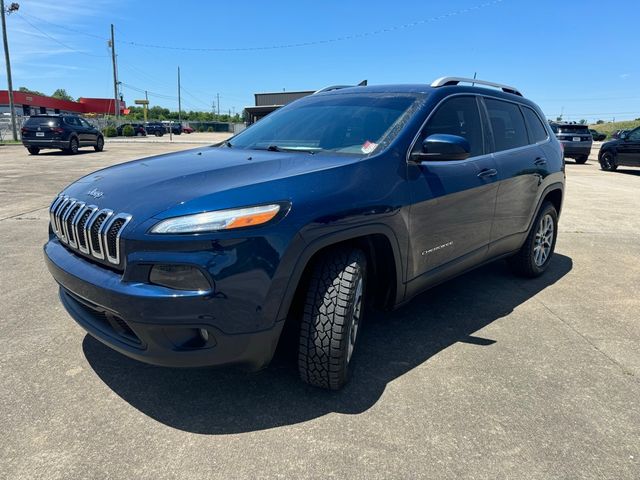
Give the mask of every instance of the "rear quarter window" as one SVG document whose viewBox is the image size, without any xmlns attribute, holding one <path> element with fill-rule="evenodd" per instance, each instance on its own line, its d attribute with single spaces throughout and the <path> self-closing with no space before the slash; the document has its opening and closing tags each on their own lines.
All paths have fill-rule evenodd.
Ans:
<svg viewBox="0 0 640 480">
<path fill-rule="evenodd" d="M 546 130 L 542 122 L 539 117 L 531 108 L 523 106 L 522 108 L 523 110 L 527 126 L 531 143 L 535 143 L 540 142 L 546 139 L 548 135 Z"/>
</svg>

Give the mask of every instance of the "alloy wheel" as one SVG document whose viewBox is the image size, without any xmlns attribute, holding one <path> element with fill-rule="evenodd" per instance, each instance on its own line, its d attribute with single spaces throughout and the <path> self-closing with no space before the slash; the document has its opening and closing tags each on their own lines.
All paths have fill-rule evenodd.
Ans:
<svg viewBox="0 0 640 480">
<path fill-rule="evenodd" d="M 540 268 L 546 262 L 549 257 L 551 250 L 554 237 L 554 222 L 552 216 L 549 214 L 545 214 L 540 220 L 535 236 L 535 242 L 533 252 L 535 264 Z"/>
</svg>

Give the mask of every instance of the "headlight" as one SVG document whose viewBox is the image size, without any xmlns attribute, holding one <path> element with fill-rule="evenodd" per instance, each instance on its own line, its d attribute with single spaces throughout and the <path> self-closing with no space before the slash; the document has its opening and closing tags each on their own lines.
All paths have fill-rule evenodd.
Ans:
<svg viewBox="0 0 640 480">
<path fill-rule="evenodd" d="M 167 219 L 160 222 L 151 229 L 151 233 L 162 234 L 170 234 L 193 233 L 216 231 L 233 229 L 258 225 L 263 224 L 273 219 L 281 209 L 278 203 L 269 205 L 223 210 L 183 216 Z"/>
</svg>

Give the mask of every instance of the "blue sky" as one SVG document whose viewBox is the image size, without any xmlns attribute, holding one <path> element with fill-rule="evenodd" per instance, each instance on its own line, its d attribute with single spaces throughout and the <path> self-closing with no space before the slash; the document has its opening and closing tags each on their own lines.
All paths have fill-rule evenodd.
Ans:
<svg viewBox="0 0 640 480">
<path fill-rule="evenodd" d="M 394 83 L 427 83 L 443 75 L 472 76 L 517 86 L 552 118 L 563 112 L 565 120 L 630 119 L 640 117 L 640 63 L 637 51 L 638 6 L 635 0 L 613 2 L 591 1 L 514 0 L 384 1 L 275 1 L 263 2 L 147 1 L 21 0 L 19 13 L 7 18 L 12 57 L 14 89 L 23 86 L 49 93 L 64 87 L 72 96 L 109 97 L 113 94 L 111 65 L 107 43 L 110 22 L 115 24 L 119 74 L 127 104 L 144 95 L 135 89 L 149 90 L 151 103 L 177 109 L 176 69 L 182 68 L 183 109 L 208 110 L 219 92 L 221 111 L 238 110 L 253 103 L 253 92 L 314 89 L 331 84 L 355 83 L 366 78 L 371 84 Z M 249 49 L 236 51 L 195 51 L 143 47 L 136 44 L 190 48 Z M 301 43 L 309 45 L 287 48 L 252 49 Z M 1 67 L 0 88 L 6 88 L 5 66 Z"/>
</svg>

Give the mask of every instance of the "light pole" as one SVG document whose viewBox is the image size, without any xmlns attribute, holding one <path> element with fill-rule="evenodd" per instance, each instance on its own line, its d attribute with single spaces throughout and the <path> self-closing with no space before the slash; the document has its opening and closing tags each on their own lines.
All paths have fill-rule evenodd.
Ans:
<svg viewBox="0 0 640 480">
<path fill-rule="evenodd" d="M 13 140 L 17 142 L 17 130 L 15 114 L 12 80 L 9 51 L 6 27 L 5 14 L 10 14 L 19 10 L 19 3 L 11 3 L 8 9 L 5 9 L 4 0 L 0 0 L 1 16 L 3 35 L 4 50 L 5 56 L 7 74 L 8 90 L 9 104 L 11 119 Z"/>
</svg>

